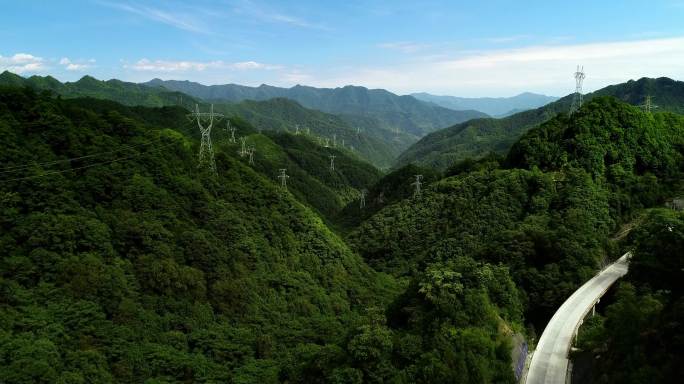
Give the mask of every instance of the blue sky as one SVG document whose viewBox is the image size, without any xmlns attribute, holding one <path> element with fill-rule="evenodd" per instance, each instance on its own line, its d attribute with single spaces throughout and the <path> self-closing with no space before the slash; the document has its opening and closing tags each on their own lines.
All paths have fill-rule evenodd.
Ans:
<svg viewBox="0 0 684 384">
<path fill-rule="evenodd" d="M 74 81 L 87 73 L 101 79 L 117 78 L 132 81 L 144 81 L 154 78 L 192 80 L 207 84 L 238 83 L 248 85 L 270 84 L 281 86 L 300 84 L 329 87 L 351 84 L 386 89 L 402 94 L 421 91 L 462 96 L 508 96 L 527 91 L 556 95 L 570 94 L 574 87 L 572 75 L 577 64 L 583 64 L 587 73 L 585 84 L 587 91 L 642 76 L 684 78 L 684 0 L 642 1 L 361 1 L 278 1 L 256 0 L 190 1 L 122 1 L 106 0 L 62 1 L 0 0 L 0 70 L 8 69 L 26 76 L 51 74 L 61 80 Z"/>
</svg>

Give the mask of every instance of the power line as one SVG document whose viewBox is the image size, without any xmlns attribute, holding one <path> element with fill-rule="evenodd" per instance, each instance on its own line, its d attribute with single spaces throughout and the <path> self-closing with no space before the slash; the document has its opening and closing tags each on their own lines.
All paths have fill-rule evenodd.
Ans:
<svg viewBox="0 0 684 384">
<path fill-rule="evenodd" d="M 67 170 L 51 171 L 38 175 L 29 176 L 11 179 L 0 180 L 0 184 L 9 183 L 7 182 L 26 180 L 32 179 L 58 174 L 99 166 L 132 159 L 139 156 L 146 154 L 151 152 L 140 152 L 132 155 L 111 160 L 77 167 L 68 169 Z M 160 147 L 156 147 L 151 150 L 156 150 L 165 148 L 177 144 L 173 142 L 166 145 Z"/>
<path fill-rule="evenodd" d="M 13 166 L 1 168 L 0 174 L 16 172 L 16 171 L 36 166 L 44 166 L 57 164 L 70 162 L 98 156 L 106 154 L 110 154 L 119 152 L 127 149 L 131 149 L 155 143 L 161 141 L 162 137 L 160 132 L 159 138 L 147 142 L 134 145 L 128 146 L 114 150 L 102 152 L 76 157 L 71 158 L 40 163 L 36 163 Z"/>
</svg>

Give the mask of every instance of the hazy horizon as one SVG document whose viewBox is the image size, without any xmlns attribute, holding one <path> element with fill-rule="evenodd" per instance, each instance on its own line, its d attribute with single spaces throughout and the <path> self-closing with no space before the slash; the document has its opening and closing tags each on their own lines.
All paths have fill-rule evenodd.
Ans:
<svg viewBox="0 0 684 384">
<path fill-rule="evenodd" d="M 185 80 L 208 84 L 270 85 L 288 88 L 297 84 L 330 88 L 352 85 L 386 89 L 399 95 L 420 92 L 463 97 L 509 97 L 524 92 L 561 96 L 573 92 L 575 65 L 583 64 L 587 75 L 585 86 L 587 93 L 608 85 L 645 77 L 684 78 L 684 30 L 681 26 L 684 4 L 678 0 L 653 3 L 627 2 L 619 5 L 576 2 L 553 5 L 538 0 L 521 7 L 508 1 L 456 5 L 441 0 L 418 4 L 402 0 L 388 4 L 375 1 L 353 1 L 342 4 L 322 4 L 311 1 L 284 4 L 263 0 L 198 1 L 190 5 L 181 2 L 92 0 L 45 3 L 32 1 L 6 2 L 2 16 L 0 68 L 24 75 L 51 75 L 62 81 L 73 81 L 88 73 L 97 78 L 141 82 L 155 78 Z"/>
</svg>

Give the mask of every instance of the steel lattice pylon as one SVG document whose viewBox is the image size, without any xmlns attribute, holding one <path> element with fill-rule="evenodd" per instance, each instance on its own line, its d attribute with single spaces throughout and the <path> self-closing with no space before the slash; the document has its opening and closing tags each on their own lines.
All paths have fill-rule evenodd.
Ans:
<svg viewBox="0 0 684 384">
<path fill-rule="evenodd" d="M 211 137 L 211 131 L 215 120 L 217 121 L 224 117 L 222 114 L 216 113 L 213 112 L 213 104 L 212 104 L 208 113 L 203 113 L 199 111 L 199 105 L 196 103 L 195 111 L 189 114 L 188 118 L 196 121 L 198 125 L 201 135 L 201 139 L 200 150 L 198 158 L 199 162 L 198 167 L 208 166 L 213 174 L 217 174 Z M 204 125 L 208 122 L 206 126 Z"/>
<path fill-rule="evenodd" d="M 574 76 L 576 80 L 576 90 L 573 99 L 570 111 L 571 114 L 581 108 L 583 101 L 583 96 L 582 92 L 583 82 L 586 76 L 582 66 L 578 65 Z"/>
</svg>

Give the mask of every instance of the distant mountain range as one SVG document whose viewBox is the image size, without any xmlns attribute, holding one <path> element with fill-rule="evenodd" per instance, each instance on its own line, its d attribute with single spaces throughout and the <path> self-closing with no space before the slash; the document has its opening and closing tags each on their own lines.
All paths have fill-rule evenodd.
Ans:
<svg viewBox="0 0 684 384">
<path fill-rule="evenodd" d="M 401 132 L 397 134 L 383 127 L 379 122 L 372 118 L 356 117 L 352 115 L 340 116 L 306 108 L 295 101 L 282 98 L 260 101 L 247 100 L 237 103 L 224 101 L 215 103 L 215 110 L 230 116 L 241 117 L 259 130 L 288 131 L 295 133 L 298 124 L 302 133 L 309 132 L 310 139 L 323 141 L 327 139 L 331 147 L 352 152 L 380 168 L 389 168 L 400 153 L 416 140 L 414 136 Z M 0 74 L 0 85 L 23 86 L 39 90 L 48 90 L 67 98 L 90 97 L 98 99 L 115 101 L 128 106 L 160 107 L 165 106 L 182 106 L 191 110 L 195 103 L 207 103 L 181 92 L 170 91 L 162 87 L 154 87 L 116 80 L 101 81 L 87 75 L 75 82 L 62 83 L 50 76 L 33 76 L 26 78 L 6 71 Z"/>
<path fill-rule="evenodd" d="M 137 106 L 158 107 L 172 105 L 178 105 L 183 99 L 182 93 L 161 88 L 153 89 L 149 87 L 130 82 L 126 82 L 114 79 L 104 81 L 96 79 L 90 76 L 84 76 L 79 81 L 63 83 L 51 76 L 33 76 L 26 78 L 5 70 L 0 75 L 0 85 L 25 86 L 42 90 L 49 90 L 68 98 L 81 97 L 90 97 L 115 101 L 128 106 Z M 186 96 L 184 101 L 190 104 L 195 100 Z"/>
<path fill-rule="evenodd" d="M 512 97 L 505 97 L 493 98 L 489 97 L 477 98 L 470 98 L 450 96 L 439 96 L 426 93 L 413 93 L 412 96 L 420 100 L 433 103 L 440 106 L 454 110 L 476 110 L 487 114 L 494 117 L 503 117 L 526 110 L 537 108 L 559 99 L 556 97 L 526 92 Z"/>
<path fill-rule="evenodd" d="M 363 117 L 377 119 L 376 126 L 392 131 L 397 130 L 419 138 L 430 132 L 461 122 L 476 118 L 487 117 L 484 113 L 473 110 L 457 111 L 419 100 L 411 96 L 400 96 L 382 89 L 369 89 L 357 86 L 347 86 L 340 88 L 317 88 L 298 85 L 291 88 L 283 88 L 266 85 L 251 87 L 233 84 L 207 86 L 194 82 L 155 79 L 143 84 L 154 87 L 162 87 L 171 91 L 178 91 L 205 100 L 213 100 L 237 102 L 245 100 L 266 100 L 274 98 L 287 98 L 296 101 L 305 107 L 349 117 L 353 120 Z"/>
<path fill-rule="evenodd" d="M 505 154 L 511 146 L 516 141 L 529 129 L 552 118 L 559 113 L 568 111 L 572 102 L 572 94 L 539 108 L 518 113 L 500 119 L 488 118 L 471 120 L 427 135 L 407 149 L 396 162 L 395 167 L 400 167 L 409 163 L 432 167 L 443 170 L 455 163 L 466 158 L 479 158 L 491 152 Z M 606 87 L 584 96 L 585 102 L 596 96 L 612 96 L 634 105 L 644 105 L 647 96 L 651 96 L 655 111 L 666 111 L 684 114 L 684 82 L 664 78 L 644 78 Z"/>
</svg>

